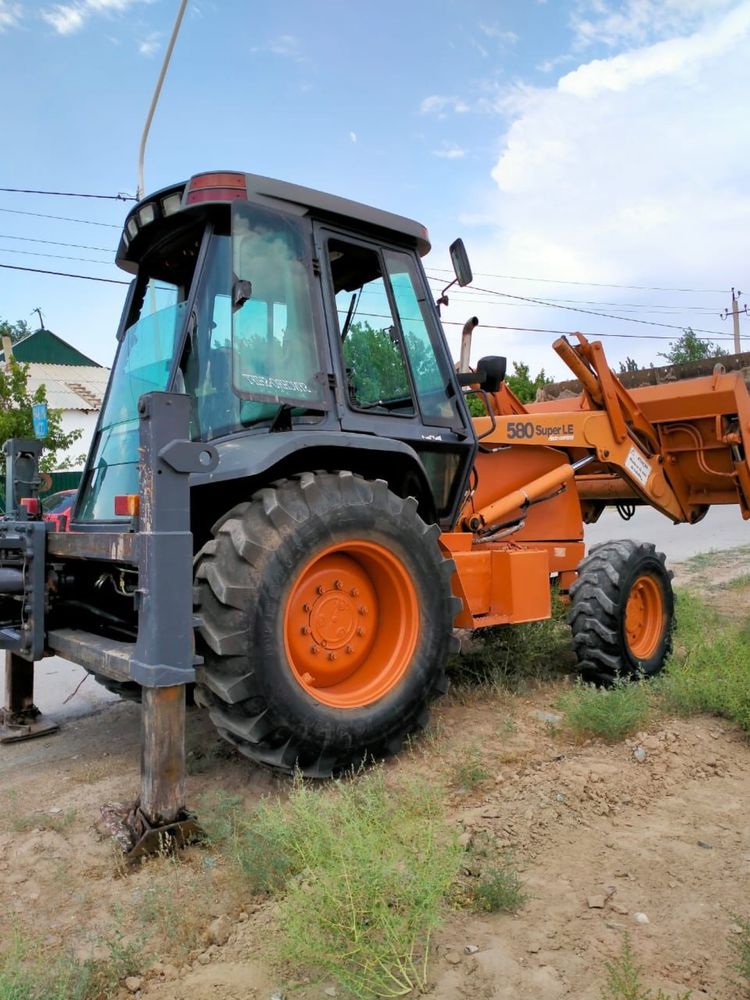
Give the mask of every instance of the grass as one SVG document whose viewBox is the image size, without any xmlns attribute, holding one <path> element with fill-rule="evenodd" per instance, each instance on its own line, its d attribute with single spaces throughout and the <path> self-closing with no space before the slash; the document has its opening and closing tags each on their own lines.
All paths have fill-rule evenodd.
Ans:
<svg viewBox="0 0 750 1000">
<path fill-rule="evenodd" d="M 607 689 L 579 683 L 560 697 L 558 706 L 565 716 L 565 727 L 576 739 L 595 737 L 612 743 L 640 730 L 658 713 L 687 716 L 699 714 L 712 714 L 738 723 L 746 732 L 750 731 L 750 628 L 741 626 L 723 617 L 691 592 L 677 590 L 675 650 L 663 673 L 651 681 L 624 682 Z"/>
<path fill-rule="evenodd" d="M 602 1000 L 670 1000 L 670 996 L 659 989 L 656 994 L 650 989 L 644 986 L 642 980 L 642 971 L 636 960 L 628 934 L 624 934 L 620 955 L 615 959 L 605 963 L 607 976 L 605 988 L 602 992 Z M 688 992 L 673 998 L 673 1000 L 689 1000 L 692 993 Z"/>
<path fill-rule="evenodd" d="M 607 689 L 578 681 L 572 688 L 561 695 L 557 703 L 565 718 L 565 726 L 575 739 L 599 738 L 607 742 L 616 742 L 642 729 L 648 722 L 653 709 L 653 691 L 645 681 L 628 682 L 622 681 Z"/>
<path fill-rule="evenodd" d="M 494 913 L 515 913 L 520 910 L 529 897 L 524 891 L 522 881 L 511 859 L 507 858 L 500 863 L 487 865 L 481 873 L 473 891 L 476 909 Z"/>
<path fill-rule="evenodd" d="M 299 780 L 286 803 L 265 802 L 250 816 L 225 803 L 214 829 L 226 851 L 233 857 L 251 891 L 279 893 L 277 957 L 299 972 L 332 977 L 357 997 L 394 997 L 425 988 L 430 937 L 441 917 L 443 903 L 457 877 L 463 854 L 442 815 L 441 790 L 412 782 L 390 790 L 380 769 L 350 781 L 338 782 L 327 791 L 312 790 Z"/>
<path fill-rule="evenodd" d="M 37 811 L 30 813 L 24 813 L 19 810 L 18 797 L 16 791 L 8 791 L 3 794 L 0 804 L 1 827 L 9 832 L 23 834 L 36 830 L 53 831 L 61 834 L 68 830 L 74 822 L 76 817 L 76 811 L 72 809 L 53 814 L 48 811 Z"/>
<path fill-rule="evenodd" d="M 484 764 L 486 756 L 480 747 L 474 745 L 465 748 L 458 754 L 452 769 L 452 783 L 464 791 L 471 791 L 475 789 L 491 776 Z"/>
<path fill-rule="evenodd" d="M 454 658 L 449 666 L 453 686 L 460 696 L 468 690 L 477 688 L 516 693 L 545 681 L 556 679 L 571 670 L 574 662 L 569 629 L 564 620 L 565 608 L 559 600 L 553 599 L 553 616 L 549 619 L 519 625 L 497 626 L 479 630 L 471 638 L 470 650 Z"/>
<path fill-rule="evenodd" d="M 718 715 L 736 722 L 746 731 L 750 731 L 750 646 L 746 629 L 724 619 L 693 595 L 680 591 L 678 605 L 677 651 L 657 685 L 662 705 L 666 711 L 684 715 L 707 713 Z"/>
<path fill-rule="evenodd" d="M 81 962 L 66 954 L 44 955 L 31 945 L 27 937 L 17 929 L 9 949 L 0 955 L 0 1000 L 109 1000 L 117 995 L 121 980 L 138 971 L 142 958 L 140 946 L 126 942 L 118 935 L 105 942 L 110 954 L 106 959 Z"/>
<path fill-rule="evenodd" d="M 732 914 L 737 930 L 737 934 L 730 938 L 729 944 L 734 956 L 734 960 L 731 969 L 740 979 L 733 984 L 746 996 L 750 998 L 750 920 L 737 914 Z"/>
</svg>

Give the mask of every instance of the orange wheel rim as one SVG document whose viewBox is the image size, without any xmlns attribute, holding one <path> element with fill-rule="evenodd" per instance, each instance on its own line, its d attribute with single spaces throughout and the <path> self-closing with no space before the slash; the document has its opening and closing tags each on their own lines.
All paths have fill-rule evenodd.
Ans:
<svg viewBox="0 0 750 1000">
<path fill-rule="evenodd" d="M 284 619 L 285 645 L 288 661 L 296 680 L 309 695 L 327 706 L 348 709 L 363 707 L 381 698 L 397 686 L 406 672 L 417 645 L 420 630 L 417 592 L 408 570 L 400 559 L 384 546 L 368 541 L 347 541 L 324 549 L 303 567 L 287 601 Z"/>
<path fill-rule="evenodd" d="M 636 579 L 632 586 L 625 610 L 625 630 L 630 651 L 637 659 L 646 660 L 652 657 L 657 650 L 663 633 L 666 616 L 662 591 L 656 579 L 652 576 L 643 574 Z"/>
</svg>

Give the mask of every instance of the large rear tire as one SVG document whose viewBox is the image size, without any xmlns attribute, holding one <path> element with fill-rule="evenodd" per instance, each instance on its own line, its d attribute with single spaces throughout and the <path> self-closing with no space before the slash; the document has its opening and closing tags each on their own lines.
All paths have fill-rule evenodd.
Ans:
<svg viewBox="0 0 750 1000">
<path fill-rule="evenodd" d="M 578 579 L 571 588 L 571 608 L 568 616 L 580 669 L 585 679 L 608 686 L 617 680 L 653 676 L 661 670 L 671 650 L 674 619 L 674 600 L 671 582 L 672 574 L 666 568 L 664 554 L 657 552 L 654 545 L 626 539 L 597 545 L 580 564 Z"/>
<path fill-rule="evenodd" d="M 232 510 L 214 526 L 214 536 L 197 556 L 196 599 L 201 619 L 198 648 L 205 662 L 198 670 L 196 701 L 206 707 L 219 732 L 253 760 L 289 773 L 296 768 L 310 777 L 326 777 L 398 751 L 406 735 L 426 724 L 428 704 L 448 687 L 444 665 L 453 647 L 452 624 L 459 604 L 450 591 L 454 564 L 442 556 L 438 544 L 439 529 L 418 517 L 416 500 L 398 498 L 383 481 L 367 481 L 350 473 L 308 473 L 274 484 Z"/>
</svg>

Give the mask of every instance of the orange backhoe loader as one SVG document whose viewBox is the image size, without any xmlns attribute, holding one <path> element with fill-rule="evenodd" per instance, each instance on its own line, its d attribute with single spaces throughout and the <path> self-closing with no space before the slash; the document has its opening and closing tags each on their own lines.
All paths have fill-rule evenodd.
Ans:
<svg viewBox="0 0 750 1000">
<path fill-rule="evenodd" d="M 613 541 L 585 556 L 582 527 L 609 504 L 650 504 L 675 521 L 697 522 L 712 504 L 737 504 L 746 519 L 750 513 L 750 398 L 741 378 L 717 370 L 710 378 L 626 391 L 607 365 L 600 343 L 558 341 L 554 346 L 584 387 L 578 399 L 523 406 L 504 383 L 504 358 L 482 358 L 475 372 L 456 373 L 420 259 L 430 250 L 427 231 L 413 221 L 331 195 L 251 174 L 223 171 L 200 174 L 145 198 L 128 213 L 116 263 L 133 276 L 117 336 L 118 354 L 67 532 L 57 532 L 41 516 L 37 497 L 39 442 L 17 439 L 5 443 L 8 515 L 0 521 L 0 647 L 8 650 L 3 740 L 49 731 L 33 703 L 33 662 L 52 652 L 80 664 L 121 695 L 142 699 L 142 796 L 126 818 L 135 853 L 191 829 L 184 807 L 185 691 L 208 712 L 220 734 L 261 765 L 323 777 L 398 751 L 405 737 L 425 724 L 430 701 L 447 688 L 446 667 L 457 626 L 475 628 L 549 617 L 551 584 L 570 596 L 573 636 L 582 671 L 595 680 L 657 672 L 669 650 L 673 605 L 669 573 L 652 545 Z M 461 242 L 451 248 L 458 284 L 468 285 L 472 274 Z M 470 418 L 464 392 L 484 400 L 484 415 Z"/>
</svg>

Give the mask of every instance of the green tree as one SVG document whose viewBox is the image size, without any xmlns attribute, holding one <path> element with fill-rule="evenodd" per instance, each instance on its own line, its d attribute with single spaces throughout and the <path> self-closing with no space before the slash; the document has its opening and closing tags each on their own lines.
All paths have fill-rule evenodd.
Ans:
<svg viewBox="0 0 750 1000">
<path fill-rule="evenodd" d="M 727 355 L 728 352 L 712 341 L 702 339 L 689 327 L 683 331 L 682 337 L 671 343 L 667 352 L 659 352 L 659 356 L 664 358 L 671 364 L 676 364 L 718 357 Z"/>
<path fill-rule="evenodd" d="M 551 378 L 547 377 L 543 368 L 533 379 L 530 374 L 529 366 L 522 362 L 513 361 L 513 374 L 507 375 L 505 380 L 509 387 L 522 403 L 533 402 L 539 389 L 553 381 Z"/>
<path fill-rule="evenodd" d="M 366 321 L 352 323 L 342 346 L 345 362 L 356 390 L 357 399 L 362 402 L 374 402 L 381 399 L 393 399 L 411 394 L 401 349 L 387 328 L 374 328 Z M 434 356 L 425 343 L 417 337 L 407 333 L 406 337 L 410 362 L 414 379 L 420 387 L 435 381 L 436 367 Z"/>
<path fill-rule="evenodd" d="M 28 386 L 29 366 L 11 359 L 8 364 L 0 365 L 0 444 L 13 437 L 24 438 L 34 438 L 32 404 L 47 402 L 45 385 L 41 385 L 32 393 Z M 62 410 L 48 407 L 48 434 L 42 441 L 44 449 L 40 467 L 45 471 L 72 467 L 77 460 L 69 458 L 60 462 L 57 458 L 58 452 L 65 451 L 81 437 L 82 431 L 78 429 L 68 432 L 62 430 Z"/>
<path fill-rule="evenodd" d="M 641 366 L 631 357 L 627 356 L 624 362 L 620 361 L 618 364 L 619 372 L 620 374 L 639 371 Z"/>
<path fill-rule="evenodd" d="M 0 338 L 8 336 L 11 340 L 14 343 L 31 334 L 31 329 L 26 321 L 20 320 L 15 323 L 5 320 L 0 320 Z"/>
</svg>

